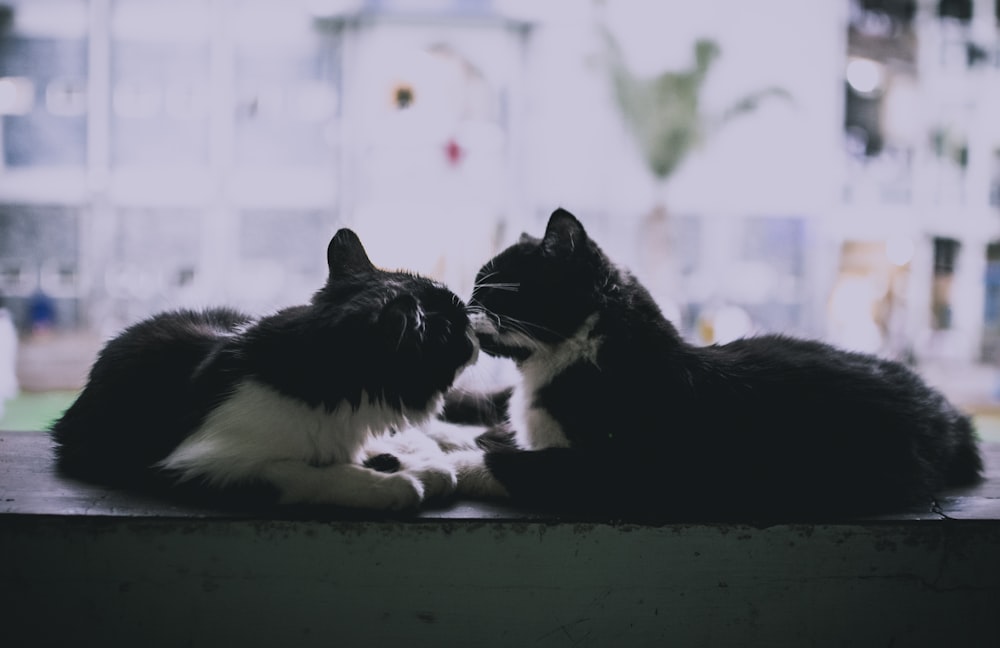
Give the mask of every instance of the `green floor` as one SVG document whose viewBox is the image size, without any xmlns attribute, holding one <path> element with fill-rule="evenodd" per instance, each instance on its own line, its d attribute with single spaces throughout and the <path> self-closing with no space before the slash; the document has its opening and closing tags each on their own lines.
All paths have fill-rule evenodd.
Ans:
<svg viewBox="0 0 1000 648">
<path fill-rule="evenodd" d="M 1000 413 L 992 413 L 990 414 L 983 414 L 975 416 L 974 419 L 977 431 L 980 437 L 984 441 L 1000 441 Z"/>
<path fill-rule="evenodd" d="M 59 392 L 23 393 L 18 397 L 6 402 L 4 414 L 0 419 L 0 431 L 20 431 L 45 430 L 75 399 L 77 392 L 71 391 Z M 983 441 L 1000 441 L 1000 411 L 975 416 L 976 427 Z"/>
<path fill-rule="evenodd" d="M 7 431 L 21 431 L 44 430 L 50 426 L 75 399 L 77 392 L 73 391 L 55 391 L 57 392 L 23 393 L 5 403 L 3 414 L 0 418 L 0 430 Z"/>
</svg>

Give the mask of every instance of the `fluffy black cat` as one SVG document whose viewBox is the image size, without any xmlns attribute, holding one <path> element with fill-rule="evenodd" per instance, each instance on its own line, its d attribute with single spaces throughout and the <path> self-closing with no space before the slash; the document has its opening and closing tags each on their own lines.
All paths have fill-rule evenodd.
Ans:
<svg viewBox="0 0 1000 648">
<path fill-rule="evenodd" d="M 526 236 L 487 263 L 478 274 L 469 307 L 482 351 L 514 360 L 522 378 L 516 385 L 485 400 L 463 392 L 452 395 L 444 413 L 458 422 L 496 424 L 510 435 L 511 444 L 485 452 L 485 468 L 471 464 L 460 469 L 459 490 L 476 495 L 509 495 L 518 501 L 561 508 L 674 517 L 813 517 L 832 514 L 868 514 L 930 501 L 943 488 L 977 482 L 982 466 L 970 420 L 904 365 L 869 355 L 843 351 L 823 343 L 775 335 L 746 338 L 728 344 L 700 347 L 685 342 L 632 274 L 612 263 L 571 214 L 561 209 L 552 214 L 542 240 Z"/>
<path fill-rule="evenodd" d="M 366 440 L 392 428 L 407 430 L 439 411 L 443 394 L 463 368 L 475 360 L 478 349 L 463 302 L 444 286 L 408 272 L 376 269 L 354 232 L 341 228 L 327 246 L 329 278 L 308 304 L 289 308 L 259 319 L 226 308 L 163 313 L 134 325 L 107 343 L 91 370 L 86 388 L 51 429 L 59 468 L 69 475 L 111 485 L 176 489 L 192 484 L 209 491 L 258 484 L 274 487 L 283 502 L 383 509 L 413 508 L 426 497 L 449 493 L 455 486 L 454 470 L 431 453 L 380 455 L 364 466 Z M 408 441 L 399 447 L 420 448 Z"/>
</svg>

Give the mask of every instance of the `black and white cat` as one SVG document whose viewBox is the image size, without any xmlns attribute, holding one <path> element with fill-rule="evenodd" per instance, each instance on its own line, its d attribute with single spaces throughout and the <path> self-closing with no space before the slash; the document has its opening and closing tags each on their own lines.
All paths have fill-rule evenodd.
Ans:
<svg viewBox="0 0 1000 648">
<path fill-rule="evenodd" d="M 413 438 L 412 426 L 427 420 L 440 409 L 442 397 L 460 371 L 476 360 L 478 349 L 463 302 L 445 286 L 408 272 L 376 269 L 354 232 L 341 228 L 327 246 L 329 278 L 307 305 L 295 306 L 259 319 L 225 308 L 163 313 L 134 325 L 106 344 L 91 370 L 87 386 L 51 429 L 59 468 L 69 475 L 112 485 L 185 490 L 193 484 L 204 493 L 257 484 L 273 487 L 282 502 L 380 509 L 411 509 L 428 497 L 445 495 L 454 490 L 456 475 L 447 462 L 441 461 L 435 443 Z M 391 445 L 371 443 L 380 456 L 365 443 L 391 429 L 399 429 L 400 441 Z"/>
<path fill-rule="evenodd" d="M 606 257 L 575 217 L 561 209 L 552 214 L 542 240 L 526 236 L 488 262 L 478 274 L 469 308 L 483 352 L 515 361 L 521 381 L 485 399 L 455 392 L 444 412 L 459 422 L 497 424 L 511 434 L 512 444 L 485 453 L 486 472 L 472 461 L 459 470 L 459 491 L 475 495 L 509 495 L 517 501 L 564 508 L 677 517 L 787 516 L 798 517 L 870 513 L 927 502 L 942 488 L 973 483 L 980 479 L 981 461 L 970 420 L 902 364 L 810 341 L 775 335 L 741 339 L 725 345 L 698 347 L 684 341 L 637 280 Z"/>
</svg>

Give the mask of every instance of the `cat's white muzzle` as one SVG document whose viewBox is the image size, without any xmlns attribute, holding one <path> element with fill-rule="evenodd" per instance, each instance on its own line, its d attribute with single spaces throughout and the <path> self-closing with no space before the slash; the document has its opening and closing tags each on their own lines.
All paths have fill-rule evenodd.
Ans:
<svg viewBox="0 0 1000 648">
<path fill-rule="evenodd" d="M 472 330 L 476 335 L 484 335 L 494 337 L 499 336 L 499 330 L 496 321 L 484 313 L 481 312 L 471 313 L 469 317 Z"/>
</svg>

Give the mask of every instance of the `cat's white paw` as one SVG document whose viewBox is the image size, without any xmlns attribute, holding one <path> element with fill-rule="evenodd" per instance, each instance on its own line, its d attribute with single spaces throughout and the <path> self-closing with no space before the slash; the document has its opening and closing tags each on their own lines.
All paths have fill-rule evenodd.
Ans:
<svg viewBox="0 0 1000 648">
<path fill-rule="evenodd" d="M 445 497 L 451 495 L 456 489 L 458 481 L 456 472 L 451 466 L 444 464 L 429 464 L 416 467 L 408 471 L 414 475 L 423 486 L 424 491 L 423 495 L 424 499 Z"/>
<path fill-rule="evenodd" d="M 379 509 L 399 511 L 417 509 L 425 496 L 425 487 L 421 480 L 414 476 L 404 473 L 393 473 L 385 476 L 383 480 L 370 491 L 371 498 L 370 507 Z"/>
</svg>

